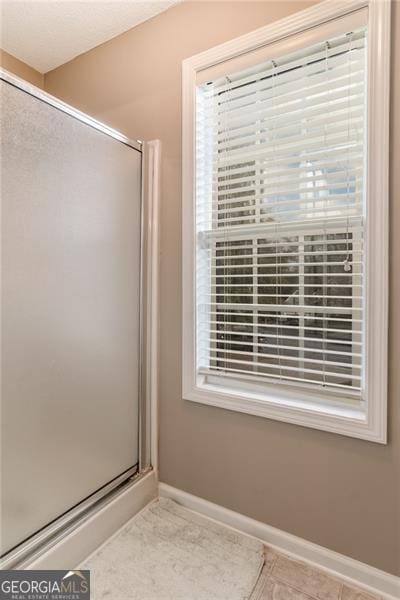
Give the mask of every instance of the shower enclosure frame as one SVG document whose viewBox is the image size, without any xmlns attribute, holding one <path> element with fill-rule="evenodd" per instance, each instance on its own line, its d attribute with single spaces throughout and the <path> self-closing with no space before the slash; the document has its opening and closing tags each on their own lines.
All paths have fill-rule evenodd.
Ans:
<svg viewBox="0 0 400 600">
<path fill-rule="evenodd" d="M 131 486 L 137 483 L 152 470 L 157 474 L 158 460 L 157 434 L 158 354 L 158 231 L 160 143 L 158 139 L 148 142 L 132 139 L 67 104 L 33 85 L 3 69 L 0 69 L 0 79 L 6 83 L 128 146 L 141 154 L 140 245 L 139 356 L 139 390 L 138 395 L 139 417 L 138 445 L 139 457 L 138 464 L 130 468 L 67 511 L 14 548 L 5 553 L 0 559 L 0 569 L 8 569 L 17 568 L 26 564 L 56 544 L 61 539 Z"/>
</svg>

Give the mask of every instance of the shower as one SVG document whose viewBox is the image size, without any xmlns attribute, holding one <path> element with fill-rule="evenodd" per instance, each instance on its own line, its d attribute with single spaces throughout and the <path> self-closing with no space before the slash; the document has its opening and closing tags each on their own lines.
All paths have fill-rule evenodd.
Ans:
<svg viewBox="0 0 400 600">
<path fill-rule="evenodd" d="M 1 554 L 8 567 L 97 506 L 105 498 L 150 470 L 150 388 L 153 384 L 147 372 L 151 344 L 148 313 L 154 265 L 149 246 L 155 228 L 148 190 L 155 185 L 150 165 L 155 146 L 130 139 L 4 71 L 1 75 L 2 225 L 2 485 L 2 527 Z"/>
</svg>

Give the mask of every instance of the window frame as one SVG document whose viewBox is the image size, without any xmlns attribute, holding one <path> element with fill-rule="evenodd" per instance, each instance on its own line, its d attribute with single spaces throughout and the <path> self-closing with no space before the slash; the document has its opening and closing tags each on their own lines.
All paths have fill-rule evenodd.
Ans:
<svg viewBox="0 0 400 600">
<path fill-rule="evenodd" d="M 387 353 L 388 331 L 388 201 L 389 129 L 390 55 L 390 0 L 326 0 L 295 14 L 184 60 L 182 64 L 182 231 L 183 290 L 182 391 L 185 400 L 250 414 L 385 444 L 387 440 Z M 307 31 L 363 8 L 368 8 L 368 94 L 366 170 L 367 214 L 365 250 L 368 258 L 366 262 L 365 315 L 365 362 L 364 369 L 366 396 L 365 409 L 326 401 L 306 391 L 280 389 L 278 385 L 263 391 L 263 385 L 238 385 L 226 387 L 201 382 L 196 370 L 196 291 L 195 178 L 196 76 L 198 72 L 275 42 L 287 43 L 289 53 L 291 36 L 303 34 L 307 45 Z"/>
</svg>

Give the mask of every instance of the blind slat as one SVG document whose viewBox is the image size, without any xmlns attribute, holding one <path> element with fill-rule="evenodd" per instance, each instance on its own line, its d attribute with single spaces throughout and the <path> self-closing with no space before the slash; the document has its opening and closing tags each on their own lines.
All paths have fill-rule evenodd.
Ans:
<svg viewBox="0 0 400 600">
<path fill-rule="evenodd" d="M 268 159 L 259 159 L 225 169 L 211 165 L 204 167 L 199 167 L 198 172 L 202 177 L 204 173 L 213 174 L 213 180 L 217 179 L 221 181 L 236 175 L 250 172 L 253 176 L 258 169 L 261 174 L 267 169 L 273 176 L 276 171 L 284 176 L 289 169 L 293 174 L 304 172 L 307 173 L 318 170 L 325 169 L 332 169 L 332 175 L 339 166 L 347 169 L 349 160 L 353 161 L 355 159 L 361 160 L 364 158 L 361 145 L 355 147 L 346 149 L 346 154 L 344 157 L 342 148 L 326 148 L 318 150 L 322 155 L 318 153 L 304 153 L 304 151 L 297 161 L 291 156 L 278 159 L 275 157 Z M 285 165 L 283 169 L 278 166 Z"/>
<path fill-rule="evenodd" d="M 256 363 L 253 361 L 250 362 L 242 360 L 229 358 L 224 361 L 224 359 L 219 359 L 219 362 L 231 363 L 241 365 L 248 365 L 253 367 L 262 367 L 270 369 L 275 369 L 289 371 L 294 371 L 304 373 L 313 373 L 321 375 L 321 370 L 317 369 L 311 369 L 307 367 L 297 367 L 293 365 L 277 364 L 271 362 L 267 363 Z M 343 374 L 329 370 L 329 366 L 339 366 L 343 368 L 347 366 L 342 364 L 338 365 L 331 365 L 329 361 L 322 364 L 324 364 L 326 368 L 323 372 L 325 376 L 343 377 Z M 361 376 L 352 374 L 347 374 L 346 372 L 345 379 L 361 380 Z M 288 356 L 282 356 L 280 361 L 289 360 Z M 274 359 L 278 358 L 275 354 Z M 351 369 L 351 365 L 347 367 Z M 231 370 L 228 366 L 227 370 Z M 305 360 L 304 362 L 309 362 Z"/>
<path fill-rule="evenodd" d="M 309 388 L 309 387 L 326 390 L 338 390 L 345 393 L 349 396 L 354 395 L 354 398 L 359 398 L 361 387 L 353 384 L 351 388 L 346 384 L 342 384 L 330 381 L 326 382 L 305 378 L 300 379 L 289 376 L 285 374 L 280 373 L 272 379 L 273 383 L 276 383 L 276 379 L 283 383 L 288 384 L 296 383 L 296 386 Z M 213 369 L 205 367 L 204 365 L 199 365 L 198 374 L 210 376 L 211 380 L 220 379 L 225 380 L 233 375 L 237 376 L 239 380 L 244 381 L 265 382 L 271 381 L 271 377 L 267 375 L 258 375 L 256 371 L 249 375 L 249 370 L 239 369 L 228 369 L 214 367 Z M 257 364 L 255 368 L 261 367 Z"/>
<path fill-rule="evenodd" d="M 258 103 L 253 107 L 252 114 L 252 118 L 257 117 L 257 121 L 262 118 L 282 117 L 283 112 L 293 117 L 295 115 L 291 113 L 298 113 L 298 116 L 306 115 L 308 110 L 316 109 L 324 105 L 335 106 L 337 102 L 349 105 L 349 101 L 358 103 L 363 96 L 364 81 L 360 81 L 348 86 L 350 88 L 345 95 L 342 90 L 338 91 L 326 90 L 320 94 L 307 99 L 298 95 L 293 94 L 280 103 L 277 103 L 272 106 L 269 98 Z M 249 118 L 248 115 L 250 103 L 242 103 L 242 105 L 231 109 L 231 111 L 220 114 L 213 111 L 208 113 L 208 117 L 203 119 L 203 123 L 199 122 L 202 126 L 213 124 L 216 130 L 214 135 L 220 135 L 220 129 L 224 127 L 227 131 L 244 120 Z"/>
<path fill-rule="evenodd" d="M 326 74 L 312 81 L 303 79 L 300 84 L 296 82 L 277 88 L 272 85 L 263 89 L 249 89 L 246 94 L 242 93 L 235 96 L 227 96 L 224 100 L 218 99 L 213 106 L 213 118 L 222 123 L 232 117 L 236 116 L 237 111 L 250 104 L 257 103 L 256 109 L 267 107 L 275 111 L 280 107 L 289 105 L 302 99 L 307 98 L 308 107 L 311 103 L 322 103 L 320 100 L 329 101 L 329 96 L 337 97 L 337 89 L 342 88 L 342 95 L 356 95 L 364 83 L 364 71 L 343 73 L 332 81 L 328 79 Z M 360 99 L 363 93 L 359 93 Z"/>
<path fill-rule="evenodd" d="M 260 333 L 254 333 L 255 328 L 258 332 L 262 329 L 288 329 L 298 333 L 299 326 L 290 325 L 257 323 L 257 324 L 233 321 L 221 320 L 216 320 L 210 319 L 209 323 L 210 327 L 220 325 L 234 325 L 241 328 L 245 327 L 252 328 L 251 332 L 238 331 L 233 329 L 226 330 L 231 335 L 241 335 L 253 337 L 255 335 L 263 337 L 269 337 L 275 335 L 268 332 Z M 339 333 L 349 335 L 353 333 L 360 333 L 360 330 L 354 330 L 323 327 L 324 328 L 318 328 L 308 325 L 302 327 L 308 331 L 313 330 L 322 334 L 329 333 Z M 315 337 L 310 337 L 297 335 L 287 336 L 283 333 L 278 338 L 282 338 L 308 340 L 324 343 L 329 343 L 329 338 L 320 340 Z M 342 338 L 335 338 L 335 342 L 339 344 L 352 345 L 357 345 L 361 346 L 363 342 L 351 341 Z M 220 334 L 221 330 L 210 329 L 211 333 L 218 332 Z M 239 341 L 234 341 L 235 344 L 247 343 Z M 221 333 L 226 333 L 224 329 Z"/>
<path fill-rule="evenodd" d="M 237 332 L 225 328 L 223 329 L 209 329 L 213 335 L 209 339 L 214 349 L 216 343 L 221 348 L 224 344 L 230 346 L 231 344 L 252 347 L 255 345 L 260 346 L 265 345 L 267 341 L 261 342 L 259 338 L 266 340 L 274 339 L 279 340 L 289 340 L 295 342 L 308 342 L 324 344 L 328 346 L 336 345 L 339 346 L 351 346 L 355 345 L 362 346 L 361 342 L 355 342 L 333 338 L 321 339 L 313 337 L 309 337 L 300 335 L 296 336 L 291 336 L 268 333 L 250 333 Z M 326 351 L 331 354 L 349 356 L 349 351 L 330 350 L 321 348 L 313 348 L 308 344 L 303 346 L 288 346 L 293 350 L 322 353 Z M 221 339 L 217 337 L 218 335 L 229 336 L 242 336 L 256 339 L 255 343 L 244 340 Z M 277 346 L 284 347 L 278 343 L 272 344 L 268 342 L 272 349 Z M 223 321 L 215 323 L 221 325 L 226 325 Z M 352 353 L 355 355 L 362 355 L 359 353 Z"/>
<path fill-rule="evenodd" d="M 308 320 L 325 321 L 327 320 L 335 322 L 348 322 L 349 320 L 342 317 L 338 317 L 330 315 L 327 317 L 325 313 L 337 313 L 337 307 L 329 310 L 327 307 L 313 306 L 308 306 L 306 311 L 294 310 L 305 308 L 300 306 L 295 307 L 278 305 L 269 306 L 256 304 L 242 306 L 229 304 L 222 305 L 218 303 L 219 311 L 215 311 L 216 304 L 199 304 L 198 308 L 202 309 L 207 308 L 206 315 L 221 315 L 221 314 L 238 316 L 238 310 L 242 318 L 251 317 L 250 313 L 256 313 L 263 318 L 270 317 L 281 320 L 282 318 L 287 319 L 289 315 L 280 313 L 280 311 L 286 311 L 299 314 L 294 318 L 300 318 Z M 350 322 L 353 324 L 358 323 L 362 323 L 362 319 L 352 318 Z M 273 307 L 277 312 L 266 312 L 272 310 Z M 206 307 L 211 307 L 215 310 L 210 310 Z M 314 314 L 305 314 L 308 312 Z M 317 316 L 320 314 L 324 316 Z M 288 325 L 281 325 L 282 327 Z M 318 313 L 317 315 L 313 313 Z"/>
<path fill-rule="evenodd" d="M 286 350 L 296 353 L 305 353 L 307 356 L 300 357 L 304 362 L 311 363 L 315 365 L 321 364 L 322 365 L 326 362 L 325 355 L 329 357 L 331 355 L 338 356 L 342 356 L 348 360 L 351 357 L 361 357 L 360 353 L 334 351 L 323 349 L 313 349 L 307 346 L 303 348 L 281 344 L 273 345 L 269 345 L 269 350 L 276 349 L 276 353 L 263 353 L 255 351 L 251 352 L 247 352 L 242 350 L 225 349 L 221 346 L 229 345 L 229 342 L 224 343 L 218 340 L 210 340 L 214 342 L 207 349 L 213 356 L 217 355 L 217 358 L 229 362 L 231 355 L 235 356 L 248 357 L 253 360 L 255 357 L 270 358 L 275 358 L 278 356 L 283 360 L 298 362 L 299 357 L 289 354 Z M 334 361 L 329 359 L 329 366 L 343 366 L 355 369 L 361 369 L 360 365 L 356 366 L 349 361 L 347 364 L 339 360 Z M 322 356 L 320 360 L 308 356 L 311 353 L 317 353 Z M 259 348 L 264 345 L 259 340 L 255 346 Z M 220 345 L 220 348 L 215 348 L 215 344 Z"/>
</svg>

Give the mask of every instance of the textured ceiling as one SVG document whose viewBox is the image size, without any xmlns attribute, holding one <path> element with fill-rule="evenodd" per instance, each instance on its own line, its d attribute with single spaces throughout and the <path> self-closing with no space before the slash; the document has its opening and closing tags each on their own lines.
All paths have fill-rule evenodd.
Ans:
<svg viewBox="0 0 400 600">
<path fill-rule="evenodd" d="M 42 73 L 46 73 L 60 65 L 167 9 L 182 0 L 26 0 L 1 0 L 1 48 Z"/>
</svg>

